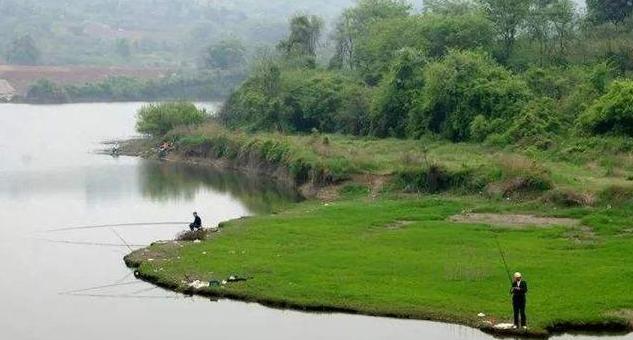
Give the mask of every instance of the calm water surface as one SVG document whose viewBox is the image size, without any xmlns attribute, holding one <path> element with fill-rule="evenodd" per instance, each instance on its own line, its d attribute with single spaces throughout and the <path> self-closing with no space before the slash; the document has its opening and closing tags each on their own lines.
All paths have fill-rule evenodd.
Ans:
<svg viewBox="0 0 633 340">
<path fill-rule="evenodd" d="M 469 328 L 438 323 L 334 314 L 310 314 L 272 309 L 253 304 L 228 301 L 213 302 L 202 298 L 191 298 L 165 291 L 135 280 L 122 262 L 122 257 L 129 251 L 120 238 L 137 248 L 159 239 L 170 239 L 183 228 L 183 224 L 87 229 L 52 232 L 48 230 L 70 227 L 130 223 L 187 222 L 193 209 L 199 211 L 208 226 L 225 220 L 268 211 L 275 205 L 295 199 L 292 191 L 268 182 L 191 166 L 164 164 L 126 157 L 114 158 L 94 153 L 103 141 L 134 136 L 134 113 L 142 103 L 84 104 L 54 106 L 0 105 L 0 256 L 2 267 L 0 276 L 0 339 L 53 339 L 76 340 L 99 339 L 273 339 L 277 340 L 292 339 L 491 339 L 487 335 Z M 211 111 L 215 104 L 205 104 Z"/>
</svg>

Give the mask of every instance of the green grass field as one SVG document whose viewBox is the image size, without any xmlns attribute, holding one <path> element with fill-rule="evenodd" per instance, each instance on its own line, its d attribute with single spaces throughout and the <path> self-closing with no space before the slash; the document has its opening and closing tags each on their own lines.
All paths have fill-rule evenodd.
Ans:
<svg viewBox="0 0 633 340">
<path fill-rule="evenodd" d="M 477 316 L 481 311 L 498 322 L 510 320 L 511 308 L 508 292 L 508 280 L 495 240 L 497 236 L 512 271 L 522 271 L 529 284 L 528 313 L 531 332 L 540 333 L 556 325 L 571 324 L 581 327 L 613 321 L 626 325 L 633 309 L 633 299 L 629 282 L 633 274 L 633 221 L 627 209 L 586 208 L 564 209 L 532 203 L 503 203 L 471 197 L 453 198 L 446 196 L 406 196 L 370 200 L 360 196 L 326 204 L 309 200 L 278 214 L 228 222 L 220 233 L 205 242 L 178 247 L 158 244 L 129 256 L 127 262 L 138 265 L 141 277 L 180 290 L 187 290 L 183 282 L 194 278 L 202 280 L 222 279 L 235 274 L 252 277 L 248 282 L 231 284 L 220 288 L 208 288 L 204 292 L 285 306 L 347 310 L 370 314 L 442 320 L 477 326 L 481 320 Z M 523 212 L 578 218 L 583 226 L 519 229 L 448 222 L 446 218 L 464 211 Z"/>
<path fill-rule="evenodd" d="M 531 335 L 545 335 L 559 329 L 633 329 L 633 295 L 628 282 L 633 275 L 633 160 L 631 153 L 611 146 L 624 144 L 615 139 L 571 141 L 547 150 L 454 143 L 432 140 L 367 139 L 335 135 L 288 135 L 229 131 L 211 122 L 194 129 L 177 129 L 165 137 L 174 141 L 179 159 L 198 158 L 221 159 L 240 168 L 264 163 L 264 173 L 285 169 L 296 184 L 325 185 L 326 197 L 318 196 L 273 214 L 227 222 L 221 232 L 200 243 L 160 243 L 126 257 L 128 265 L 139 268 L 140 277 L 178 291 L 190 291 L 187 284 L 195 279 L 205 281 L 225 279 L 231 275 L 251 277 L 249 281 L 202 289 L 196 292 L 302 309 L 351 311 L 368 314 L 439 320 L 482 327 L 482 321 L 507 322 L 511 317 L 508 275 L 503 264 L 497 240 L 512 272 L 521 270 L 529 283 L 528 314 Z M 479 224 L 451 222 L 450 217 L 472 211 L 498 215 L 519 214 L 576 219 L 576 224 L 522 226 L 483 222 Z M 426 190 L 433 181 L 440 190 Z M 481 311 L 488 316 L 483 320 L 477 316 Z"/>
</svg>

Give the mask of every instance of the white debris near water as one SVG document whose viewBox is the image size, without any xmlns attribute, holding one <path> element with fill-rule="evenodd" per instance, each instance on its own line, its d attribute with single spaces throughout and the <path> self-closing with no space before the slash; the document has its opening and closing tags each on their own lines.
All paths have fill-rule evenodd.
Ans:
<svg viewBox="0 0 633 340">
<path fill-rule="evenodd" d="M 190 287 L 198 290 L 203 288 L 207 288 L 210 286 L 209 282 L 205 282 L 198 280 L 196 280 L 191 282 L 187 285 Z"/>
<path fill-rule="evenodd" d="M 496 329 L 504 330 L 513 329 L 514 327 L 514 325 L 510 323 L 500 323 L 493 326 Z"/>
</svg>

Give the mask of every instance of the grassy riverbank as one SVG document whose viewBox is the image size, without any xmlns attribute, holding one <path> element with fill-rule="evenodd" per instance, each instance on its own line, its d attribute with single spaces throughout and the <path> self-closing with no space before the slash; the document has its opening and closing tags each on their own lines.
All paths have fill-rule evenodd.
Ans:
<svg viewBox="0 0 633 340">
<path fill-rule="evenodd" d="M 529 311 L 531 331 L 538 334 L 566 323 L 581 328 L 613 322 L 625 325 L 633 307 L 633 299 L 626 279 L 632 275 L 633 261 L 631 257 L 633 234 L 623 211 L 589 210 L 580 209 L 547 211 L 557 215 L 579 217 L 585 227 L 515 228 L 492 228 L 485 224 L 466 224 L 449 222 L 448 218 L 466 209 L 488 210 L 533 211 L 535 206 L 495 204 L 467 199 L 460 200 L 441 197 L 413 198 L 370 200 L 359 198 L 328 204 L 306 202 L 280 214 L 229 222 L 217 236 L 206 242 L 178 247 L 172 244 L 154 245 L 129 257 L 129 262 L 139 264 L 140 276 L 179 290 L 188 290 L 185 281 L 223 279 L 235 274 L 253 278 L 244 283 L 230 284 L 221 288 L 204 288 L 203 293 L 308 309 L 337 309 L 370 314 L 451 321 L 476 326 L 480 325 L 479 311 L 499 321 L 507 320 L 511 313 L 507 291 L 508 281 L 493 238 L 498 237 L 512 269 L 524 271 L 530 283 Z"/>
<path fill-rule="evenodd" d="M 280 175 L 279 171 L 299 185 L 309 182 L 320 185 L 329 185 L 352 180 L 358 182 L 361 175 L 389 177 L 390 189 L 412 192 L 432 192 L 449 191 L 462 194 L 468 193 L 483 194 L 488 197 L 501 198 L 532 192 L 539 194 L 548 193 L 551 199 L 562 199 L 568 205 L 594 204 L 601 199 L 630 198 L 626 192 L 633 192 L 633 145 L 625 138 L 609 137 L 576 139 L 554 147 L 547 151 L 530 148 L 506 147 L 469 143 L 453 143 L 437 140 L 372 139 L 331 134 L 289 135 L 274 133 L 246 133 L 229 130 L 211 122 L 194 129 L 176 129 L 165 137 L 176 144 L 176 155 L 188 158 L 223 160 L 242 168 L 258 168 L 267 174 Z"/>
<path fill-rule="evenodd" d="M 161 243 L 133 253 L 125 259 L 145 279 L 176 290 L 193 292 L 187 285 L 193 280 L 221 280 L 233 275 L 250 277 L 249 281 L 204 288 L 194 293 L 231 297 L 283 307 L 317 310 L 339 310 L 366 314 L 440 320 L 482 327 L 485 321 L 507 322 L 511 314 L 507 277 L 494 238 L 499 240 L 512 270 L 523 271 L 530 284 L 529 305 L 530 335 L 546 335 L 557 329 L 627 329 L 633 321 L 633 299 L 626 282 L 633 273 L 633 239 L 630 184 L 631 162 L 626 153 L 591 151 L 561 157 L 564 147 L 549 153 L 432 141 L 373 140 L 329 135 L 287 136 L 263 133 L 254 135 L 230 132 L 210 123 L 195 130 L 176 130 L 167 136 L 177 145 L 171 159 L 230 163 L 237 168 L 257 169 L 273 176 L 283 172 L 298 185 L 313 185 L 328 193 L 275 214 L 227 222 L 220 231 L 201 243 Z M 546 223 L 534 216 L 566 217 L 571 219 L 551 219 Z M 492 213 L 481 220 L 475 212 Z M 477 316 L 481 311 L 488 316 L 483 319 Z"/>
</svg>

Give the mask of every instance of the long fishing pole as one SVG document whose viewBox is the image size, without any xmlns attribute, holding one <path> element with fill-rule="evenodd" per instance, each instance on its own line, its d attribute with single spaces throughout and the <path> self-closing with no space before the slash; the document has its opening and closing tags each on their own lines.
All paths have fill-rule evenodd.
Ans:
<svg viewBox="0 0 633 340">
<path fill-rule="evenodd" d="M 506 260 L 505 255 L 498 239 L 497 235 L 493 230 L 494 237 L 496 244 L 498 250 L 500 255 L 507 275 L 510 282 L 511 284 L 512 282 L 512 277 L 511 277 L 509 268 Z"/>
<path fill-rule="evenodd" d="M 123 286 L 134 285 L 144 283 L 143 281 L 133 281 L 131 282 L 127 282 L 111 284 L 99 286 L 88 288 L 69 291 L 58 293 L 61 295 L 66 295 L 84 292 L 103 289 L 106 288 L 119 287 Z"/>
<path fill-rule="evenodd" d="M 43 232 L 57 232 L 78 230 L 97 229 L 110 228 L 115 227 L 138 226 L 158 226 L 162 225 L 166 226 L 177 225 L 181 225 L 189 222 L 154 222 L 144 223 L 138 222 L 140 223 L 127 223 L 115 224 L 93 225 L 85 226 L 67 227 L 47 230 Z"/>
<path fill-rule="evenodd" d="M 89 242 L 91 241 L 77 241 L 61 240 L 57 240 L 41 238 L 35 238 L 35 240 L 44 242 L 64 244 L 85 246 L 108 247 L 118 248 L 122 247 L 126 247 L 129 245 L 113 243 Z M 132 244 L 128 244 L 132 247 L 145 247 L 149 245 Z"/>
<path fill-rule="evenodd" d="M 178 295 L 171 296 L 167 295 L 163 296 L 143 295 L 138 295 L 120 294 L 122 295 L 114 294 L 67 294 L 68 296 L 81 297 L 99 298 L 130 299 L 146 299 L 150 300 L 155 299 L 183 299 L 188 298 L 185 296 L 176 296 Z"/>
</svg>

